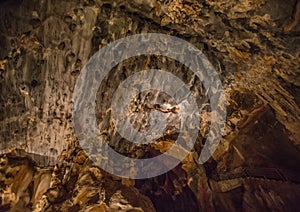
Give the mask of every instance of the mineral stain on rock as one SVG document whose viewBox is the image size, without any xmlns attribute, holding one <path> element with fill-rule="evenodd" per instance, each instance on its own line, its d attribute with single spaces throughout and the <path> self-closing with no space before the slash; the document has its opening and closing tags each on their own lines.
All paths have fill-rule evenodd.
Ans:
<svg viewBox="0 0 300 212">
<path fill-rule="evenodd" d="M 182 0 L 166 1 L 162 0 L 140 1 L 107 0 L 33 1 L 28 0 L 18 1 L 7 0 L 0 3 L 0 193 L 0 211 L 199 211 L 250 211 L 257 210 L 295 211 L 299 208 L 300 190 L 299 182 L 300 120 L 299 98 L 300 94 L 299 21 L 299 0 L 257 0 L 219 1 L 205 0 L 198 1 Z M 98 90 L 96 106 L 98 129 L 115 151 L 132 158 L 151 158 L 163 153 L 172 146 L 178 135 L 179 123 L 171 120 L 163 136 L 150 145 L 135 145 L 123 138 L 117 133 L 111 120 L 110 100 L 114 91 L 123 80 L 140 70 L 151 69 L 162 69 L 172 73 L 184 81 L 196 95 L 202 121 L 199 125 L 199 134 L 193 149 L 179 165 L 163 175 L 148 179 L 137 180 L 115 177 L 101 169 L 91 160 L 98 155 L 96 148 L 93 155 L 88 155 L 82 150 L 74 133 L 72 118 L 72 96 L 77 77 L 91 56 L 106 44 L 129 35 L 152 32 L 163 33 L 179 37 L 193 44 L 205 54 L 220 76 L 226 96 L 227 118 L 221 143 L 211 159 L 201 166 L 197 160 L 205 142 L 210 123 L 211 113 L 205 89 L 200 81 L 188 68 L 176 61 L 155 55 L 130 58 L 117 65 L 103 81 Z M 164 104 L 177 105 L 168 97 L 165 101 L 148 104 L 153 92 L 138 95 L 131 108 L 140 109 L 134 112 L 139 115 L 141 110 L 145 115 L 153 110 L 176 115 L 176 109 L 165 108 Z M 147 128 L 147 120 L 143 117 L 132 121 L 135 126 Z"/>
</svg>

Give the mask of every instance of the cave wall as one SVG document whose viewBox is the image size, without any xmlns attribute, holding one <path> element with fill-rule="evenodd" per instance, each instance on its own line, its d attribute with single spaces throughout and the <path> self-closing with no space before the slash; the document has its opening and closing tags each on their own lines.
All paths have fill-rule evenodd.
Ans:
<svg viewBox="0 0 300 212">
<path fill-rule="evenodd" d="M 69 208 L 73 210 L 82 210 L 95 203 L 88 199 L 95 196 L 106 204 L 94 206 L 113 209 L 123 197 L 118 196 L 117 187 L 124 191 L 128 204 L 157 210 L 170 208 L 174 210 L 189 207 L 185 204 L 188 199 L 193 203 L 190 210 L 216 210 L 224 208 L 230 210 L 272 209 L 297 208 L 299 170 L 300 121 L 299 38 L 299 25 L 284 33 L 283 27 L 290 23 L 296 1 L 290 0 L 283 2 L 279 0 L 213 1 L 208 0 L 190 1 L 177 0 L 173 1 L 144 0 L 140 1 L 103 1 L 97 0 L 67 1 L 7 0 L 0 3 L 0 136 L 0 154 L 13 154 L 12 158 L 19 157 L 33 160 L 33 165 L 23 165 L 23 169 L 32 166 L 42 168 L 56 167 L 53 175 L 61 174 L 50 182 L 43 182 L 46 188 L 44 197 L 36 192 L 26 191 L 36 187 L 28 182 L 26 188 L 17 189 L 17 184 L 11 193 L 26 199 L 21 204 L 17 197 L 8 204 L 30 208 L 42 199 L 37 207 L 58 210 Z M 199 144 L 180 166 L 163 177 L 134 182 L 105 175 L 96 177 L 99 182 L 99 187 L 115 192 L 116 198 L 108 197 L 97 190 L 89 180 L 77 188 L 75 184 L 81 176 L 79 170 L 81 166 L 87 170 L 92 167 L 91 162 L 80 163 L 76 162 L 76 156 L 79 146 L 75 145 L 71 110 L 74 85 L 81 70 L 91 56 L 106 44 L 129 35 L 148 32 L 158 32 L 178 36 L 193 44 L 205 54 L 219 74 L 226 94 L 227 114 L 226 129 L 221 144 L 210 161 L 202 166 L 193 160 L 199 152 L 203 138 L 199 136 Z M 107 102 L 114 83 L 123 80 L 119 73 L 126 64 L 122 64 L 109 76 L 116 81 L 105 81 L 100 90 L 104 92 L 102 102 Z M 129 68 L 126 73 L 131 74 L 131 69 L 139 69 L 153 58 L 145 58 L 139 61 L 135 59 L 129 61 Z M 80 202 L 81 197 L 78 193 L 87 184 L 93 195 Z M 121 152 L 128 150 L 128 146 L 121 145 L 122 140 L 118 137 L 113 139 L 113 146 Z M 15 166 L 15 159 L 5 159 L 4 171 L 7 175 L 10 166 Z M 160 63 L 162 68 L 175 70 L 183 67 L 173 63 L 167 64 Z M 39 185 L 39 171 L 31 171 L 30 179 Z M 135 202 L 129 193 L 133 193 L 138 197 L 143 196 L 143 201 Z M 2 179 L 5 183 L 2 193 L 11 183 L 3 174 Z M 160 146 L 153 146 L 149 151 L 155 151 L 161 151 Z M 58 201 L 65 192 L 74 194 Z M 99 103 L 98 109 L 103 111 L 107 108 Z M 177 181 L 181 181 L 181 186 L 175 186 Z M 36 199 L 27 197 L 35 194 Z M 247 167 L 254 167 L 255 171 Z M 165 189 L 166 185 L 172 189 Z"/>
</svg>

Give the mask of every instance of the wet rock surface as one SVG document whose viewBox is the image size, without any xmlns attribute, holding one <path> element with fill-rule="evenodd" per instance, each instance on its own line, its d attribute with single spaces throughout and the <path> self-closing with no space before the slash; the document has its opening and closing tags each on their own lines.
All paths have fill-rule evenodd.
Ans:
<svg viewBox="0 0 300 212">
<path fill-rule="evenodd" d="M 299 1 L 262 0 L 220 1 L 203 0 L 197 1 L 180 0 L 168 1 L 153 0 L 135 1 L 86 0 L 78 1 L 15 1 L 7 0 L 0 3 L 0 168 L 0 211 L 167 211 L 212 211 L 295 210 L 299 208 L 300 150 L 300 97 L 299 10 Z M 206 55 L 221 78 L 226 96 L 227 114 L 226 129 L 217 150 L 211 159 L 202 165 L 198 163 L 199 154 L 204 145 L 211 115 L 205 104 L 209 102 L 201 83 L 188 68 L 176 61 L 155 55 L 129 59 L 116 66 L 104 80 L 97 93 L 97 123 L 107 142 L 118 152 L 133 158 L 150 158 L 165 152 L 178 137 L 178 123 L 171 113 L 170 120 L 175 120 L 162 137 L 150 145 L 134 145 L 117 134 L 111 121 L 110 102 L 112 93 L 123 80 L 140 70 L 159 68 L 170 72 L 182 79 L 197 96 L 197 103 L 202 110 L 199 135 L 192 151 L 176 168 L 160 176 L 143 180 L 132 180 L 113 176 L 100 169 L 92 161 L 94 156 L 88 157 L 80 147 L 74 133 L 71 108 L 74 85 L 83 67 L 94 53 L 106 44 L 129 35 L 156 32 L 177 36 L 193 44 Z M 152 92 L 142 94 L 135 99 L 144 107 L 132 103 L 133 117 L 147 116 L 150 110 L 167 111 L 163 101 L 156 105 L 145 97 L 157 94 Z M 147 122 L 133 123 L 137 128 L 147 129 Z M 171 98 L 165 96 L 165 101 L 172 107 L 176 105 Z"/>
</svg>

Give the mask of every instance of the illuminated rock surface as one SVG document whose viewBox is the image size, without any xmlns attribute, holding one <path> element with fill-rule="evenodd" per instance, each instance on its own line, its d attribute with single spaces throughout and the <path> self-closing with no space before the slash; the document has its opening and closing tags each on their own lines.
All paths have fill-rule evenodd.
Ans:
<svg viewBox="0 0 300 212">
<path fill-rule="evenodd" d="M 299 26 L 296 22 L 299 18 L 299 9 L 292 14 L 297 1 L 264 0 L 214 1 L 209 0 L 189 1 L 185 0 L 163 1 L 154 0 L 114 1 L 87 0 L 77 1 L 50 1 L 8 0 L 0 2 L 0 136 L 0 211 L 109 211 L 184 211 L 241 211 L 282 210 L 295 211 L 300 205 L 300 165 L 300 81 Z M 193 150 L 176 168 L 161 176 L 143 180 L 128 180 L 113 176 L 98 168 L 79 147 L 73 131 L 71 103 L 74 86 L 79 73 L 91 56 L 106 44 L 129 35 L 149 32 L 165 33 L 179 37 L 193 44 L 205 54 L 219 74 L 226 94 L 227 114 L 226 129 L 221 143 L 212 158 L 202 166 L 196 161 L 205 141 L 210 113 L 205 105 L 208 101 L 200 83 L 185 66 L 169 59 L 156 56 L 144 56 L 132 58 L 121 63 L 106 77 L 98 91 L 97 116 L 99 127 L 109 143 L 117 151 L 132 158 L 150 158 L 166 151 L 178 135 L 178 123 L 171 112 L 172 123 L 162 137 L 150 145 L 133 145 L 116 134 L 110 119 L 109 101 L 113 92 L 121 82 L 136 71 L 157 68 L 169 71 L 182 79 L 198 97 L 197 102 L 203 110 L 199 135 Z M 150 102 L 141 117 L 144 121 L 150 110 L 166 111 L 165 102 L 171 107 L 176 105 L 168 96 L 164 102 L 158 102 L 159 107 Z M 146 104 L 145 93 L 137 97 L 136 101 Z M 146 129 L 148 123 L 133 123 L 137 128 Z M 133 117 L 140 117 L 139 111 L 135 108 L 137 112 Z"/>
</svg>

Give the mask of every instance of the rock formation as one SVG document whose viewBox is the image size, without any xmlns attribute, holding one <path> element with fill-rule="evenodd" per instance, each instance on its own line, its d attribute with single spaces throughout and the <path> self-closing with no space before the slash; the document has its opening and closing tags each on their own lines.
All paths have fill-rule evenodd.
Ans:
<svg viewBox="0 0 300 212">
<path fill-rule="evenodd" d="M 299 1 L 295 0 L 241 0 L 234 1 L 190 0 L 71 0 L 65 1 L 5 0 L 0 3 L 0 181 L 0 211 L 189 211 L 244 211 L 262 210 L 295 211 L 300 207 L 300 167 L 300 104 Z M 72 119 L 72 97 L 76 81 L 83 67 L 96 52 L 107 44 L 130 35 L 149 32 L 169 34 L 183 39 L 194 45 L 204 53 L 220 76 L 226 96 L 227 118 L 222 141 L 209 161 L 201 165 L 197 160 L 205 142 L 211 114 L 205 104 L 209 103 L 202 85 L 186 66 L 168 58 L 155 55 L 145 55 L 128 59 L 117 65 L 104 80 L 97 93 L 97 121 L 110 146 L 126 156 L 136 158 L 151 158 L 165 152 L 172 144 L 178 135 L 177 121 L 173 123 L 162 137 L 150 145 L 133 145 L 117 134 L 110 120 L 111 113 L 109 107 L 112 93 L 122 81 L 137 71 L 153 68 L 160 68 L 171 72 L 188 84 L 190 89 L 198 95 L 197 103 L 203 110 L 198 137 L 193 149 L 179 165 L 165 174 L 148 179 L 134 180 L 114 176 L 101 169 L 93 162 L 93 158 L 82 150 L 74 131 Z M 135 98 L 144 105 L 143 111 L 157 110 L 164 113 L 175 112 L 175 104 L 169 96 L 162 98 L 173 107 L 166 109 L 161 103 L 148 105 L 144 97 L 157 94 L 149 92 Z M 147 124 L 136 122 L 136 126 L 146 130 Z"/>
</svg>

